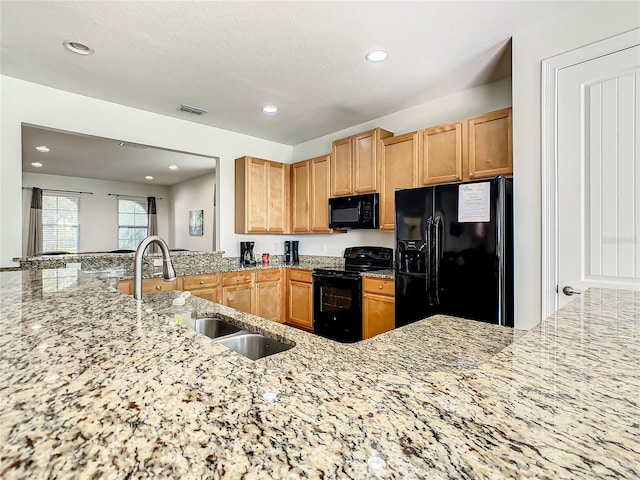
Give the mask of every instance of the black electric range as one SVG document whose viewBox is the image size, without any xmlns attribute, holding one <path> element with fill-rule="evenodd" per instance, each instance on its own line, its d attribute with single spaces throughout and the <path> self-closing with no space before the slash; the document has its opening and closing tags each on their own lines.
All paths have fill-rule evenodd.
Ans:
<svg viewBox="0 0 640 480">
<path fill-rule="evenodd" d="M 363 339 L 362 324 L 362 283 L 361 272 L 389 269 L 393 266 L 393 248 L 365 246 L 346 248 L 344 255 L 345 263 L 344 268 L 316 268 L 313 273 L 314 333 L 338 341 L 347 343 L 359 341 Z"/>
</svg>

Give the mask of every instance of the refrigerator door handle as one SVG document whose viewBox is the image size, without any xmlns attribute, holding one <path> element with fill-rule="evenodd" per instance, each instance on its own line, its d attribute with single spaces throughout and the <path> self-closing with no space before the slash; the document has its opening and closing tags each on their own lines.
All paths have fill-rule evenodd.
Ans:
<svg viewBox="0 0 640 480">
<path fill-rule="evenodd" d="M 438 305 L 441 303 L 439 297 L 439 284 L 441 256 L 441 236 L 440 229 L 442 222 L 441 216 L 436 216 L 433 224 L 434 232 L 434 294 L 435 304 Z"/>
<path fill-rule="evenodd" d="M 498 273 L 498 325 L 506 325 L 506 320 L 507 310 L 505 294 L 506 290 L 505 257 L 506 259 L 506 234 L 505 230 L 506 226 L 506 207 L 505 203 L 506 199 L 506 192 L 505 177 L 499 176 L 497 179 L 497 217 L 496 221 L 497 227 L 497 240 L 498 244 L 496 249 L 497 253 Z"/>
<path fill-rule="evenodd" d="M 432 294 L 432 251 L 431 244 L 432 240 L 431 235 L 433 223 L 433 216 L 430 216 L 426 222 L 425 231 L 426 249 L 425 256 L 426 278 L 426 293 L 428 302 L 430 306 L 434 305 Z"/>
</svg>

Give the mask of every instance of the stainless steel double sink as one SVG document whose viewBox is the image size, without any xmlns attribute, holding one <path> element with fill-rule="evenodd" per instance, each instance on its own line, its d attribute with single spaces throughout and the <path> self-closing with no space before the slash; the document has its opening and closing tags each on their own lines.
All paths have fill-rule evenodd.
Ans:
<svg viewBox="0 0 640 480">
<path fill-rule="evenodd" d="M 220 318 L 202 318 L 195 320 L 195 330 L 211 338 L 215 341 L 240 354 L 250 359 L 255 360 L 266 357 L 270 355 L 288 350 L 293 347 L 278 341 L 261 334 L 250 332 Z"/>
</svg>

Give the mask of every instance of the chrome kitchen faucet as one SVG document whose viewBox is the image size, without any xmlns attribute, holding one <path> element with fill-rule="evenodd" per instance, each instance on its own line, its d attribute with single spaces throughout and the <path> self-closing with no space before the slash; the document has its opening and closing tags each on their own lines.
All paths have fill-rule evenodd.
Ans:
<svg viewBox="0 0 640 480">
<path fill-rule="evenodd" d="M 176 279 L 176 273 L 171 261 L 168 245 L 166 243 L 162 238 L 156 235 L 152 235 L 145 238 L 138 246 L 136 250 L 134 264 L 134 298 L 142 302 L 142 264 L 143 254 L 146 248 L 152 243 L 157 243 L 160 247 L 163 257 L 163 277 L 165 281 L 170 281 Z"/>
</svg>

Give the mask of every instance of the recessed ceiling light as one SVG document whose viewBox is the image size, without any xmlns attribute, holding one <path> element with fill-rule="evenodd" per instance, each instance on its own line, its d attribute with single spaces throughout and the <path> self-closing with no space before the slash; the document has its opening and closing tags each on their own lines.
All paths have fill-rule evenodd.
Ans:
<svg viewBox="0 0 640 480">
<path fill-rule="evenodd" d="M 172 164 L 167 167 L 171 170 L 177 170 L 178 168 L 178 166 L 174 164 Z"/>
<path fill-rule="evenodd" d="M 40 168 L 44 165 L 40 162 L 33 162 L 32 161 L 31 166 L 38 168 Z"/>
<path fill-rule="evenodd" d="M 44 145 L 39 146 L 35 147 L 36 150 L 40 152 L 45 153 L 50 151 L 50 148 Z"/>
<path fill-rule="evenodd" d="M 262 110 L 263 112 L 269 114 L 274 114 L 278 112 L 278 108 L 276 106 L 268 105 L 267 105 L 262 108 Z"/>
<path fill-rule="evenodd" d="M 63 46 L 68 50 L 74 53 L 81 55 L 90 55 L 94 53 L 94 50 L 87 46 L 83 44 L 78 42 L 68 41 L 64 41 Z"/>
<path fill-rule="evenodd" d="M 381 62 L 387 59 L 388 55 L 387 51 L 381 50 L 375 50 L 366 54 L 366 59 L 370 62 L 375 62 L 373 63 Z"/>
<path fill-rule="evenodd" d="M 148 180 L 153 180 L 154 178 L 153 176 L 149 175 L 145 176 L 145 179 Z"/>
</svg>

